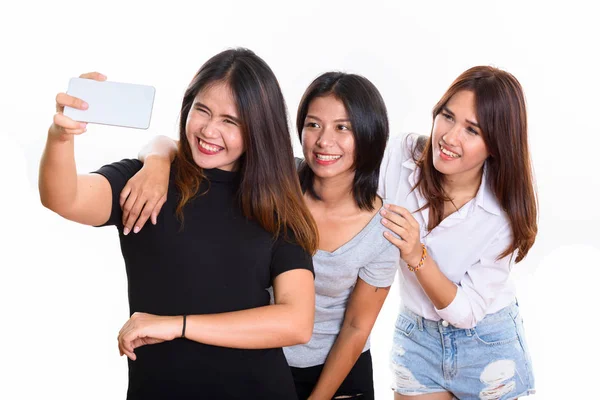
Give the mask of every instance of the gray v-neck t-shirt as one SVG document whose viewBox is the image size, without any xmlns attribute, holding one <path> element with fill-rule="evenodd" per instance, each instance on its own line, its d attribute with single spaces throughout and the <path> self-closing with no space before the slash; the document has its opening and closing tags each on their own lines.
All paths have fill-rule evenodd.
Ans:
<svg viewBox="0 0 600 400">
<path fill-rule="evenodd" d="M 313 332 L 311 339 L 308 343 L 284 348 L 285 355 L 290 366 L 302 368 L 324 364 L 327 357 L 341 329 L 347 304 L 358 278 L 375 287 L 390 287 L 394 280 L 399 262 L 399 250 L 384 237 L 383 233 L 386 229 L 381 223 L 381 216 L 378 212 L 364 228 L 348 242 L 332 252 L 320 250 L 313 256 L 313 261 L 315 276 L 316 301 L 315 320 Z M 371 348 L 368 339 L 362 352 Z"/>
</svg>

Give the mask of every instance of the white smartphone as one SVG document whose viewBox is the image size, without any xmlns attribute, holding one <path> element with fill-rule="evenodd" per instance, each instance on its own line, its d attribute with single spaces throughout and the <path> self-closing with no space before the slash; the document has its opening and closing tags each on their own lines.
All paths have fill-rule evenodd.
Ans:
<svg viewBox="0 0 600 400">
<path fill-rule="evenodd" d="M 150 123 L 155 93 L 155 88 L 151 86 L 105 81 L 96 81 L 91 79 L 73 78 L 69 82 L 67 94 L 84 100 L 89 106 L 87 110 L 81 110 L 70 107 L 64 107 L 64 115 L 76 121 L 143 129 L 147 129 Z"/>
</svg>

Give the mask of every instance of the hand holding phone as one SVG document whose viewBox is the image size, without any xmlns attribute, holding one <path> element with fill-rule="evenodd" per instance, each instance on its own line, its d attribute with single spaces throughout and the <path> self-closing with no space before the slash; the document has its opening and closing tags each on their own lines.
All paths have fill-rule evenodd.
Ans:
<svg viewBox="0 0 600 400">
<path fill-rule="evenodd" d="M 86 79 L 86 74 L 79 78 L 72 78 L 69 83 L 67 95 L 82 100 L 87 104 L 87 108 L 73 107 L 68 104 L 65 105 L 63 115 L 75 121 L 144 129 L 148 129 L 150 122 L 155 92 L 155 88 L 151 86 L 105 81 L 98 78 Z"/>
<path fill-rule="evenodd" d="M 49 129 L 49 135 L 59 139 L 67 141 L 71 139 L 73 135 L 78 135 L 83 133 L 86 131 L 87 123 L 76 121 L 67 116 L 64 115 L 65 108 L 71 108 L 81 110 L 86 110 L 89 106 L 86 102 L 78 98 L 69 95 L 65 93 L 59 93 L 56 97 L 56 113 L 53 119 L 53 123 Z M 97 72 L 91 72 L 80 75 L 80 78 L 92 79 L 99 81 L 106 81 L 106 76 Z"/>
</svg>

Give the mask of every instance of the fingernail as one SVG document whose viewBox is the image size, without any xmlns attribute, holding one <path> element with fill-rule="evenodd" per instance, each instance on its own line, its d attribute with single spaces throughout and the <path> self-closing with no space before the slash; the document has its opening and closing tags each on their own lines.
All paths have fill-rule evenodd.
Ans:
<svg viewBox="0 0 600 400">
<path fill-rule="evenodd" d="M 381 213 L 381 215 L 386 215 L 387 213 L 387 211 L 386 210 L 382 210 Z"/>
<path fill-rule="evenodd" d="M 123 234 L 126 235 L 130 232 L 129 228 L 125 227 L 123 231 Z"/>
<path fill-rule="evenodd" d="M 135 225 L 133 232 L 137 234 L 140 230 L 140 228 L 136 226 Z"/>
<path fill-rule="evenodd" d="M 391 208 L 390 207 L 390 204 L 386 204 L 383 206 L 387 209 Z"/>
<path fill-rule="evenodd" d="M 86 110 L 86 108 L 87 110 L 89 106 L 87 102 L 83 101 L 81 105 L 82 109 Z"/>
<path fill-rule="evenodd" d="M 387 220 L 386 219 L 382 219 L 382 224 L 386 225 L 387 224 Z"/>
<path fill-rule="evenodd" d="M 81 122 L 80 121 L 80 125 L 79 123 L 81 129 L 85 129 L 87 127 L 87 123 Z"/>
</svg>

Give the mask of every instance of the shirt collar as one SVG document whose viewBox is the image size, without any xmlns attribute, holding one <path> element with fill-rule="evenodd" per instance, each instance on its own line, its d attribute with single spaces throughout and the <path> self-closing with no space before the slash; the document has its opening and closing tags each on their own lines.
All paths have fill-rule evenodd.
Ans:
<svg viewBox="0 0 600 400">
<path fill-rule="evenodd" d="M 497 215 L 501 215 L 503 211 L 501 206 L 488 184 L 487 174 L 488 170 L 487 164 L 485 162 L 481 183 L 475 198 L 475 204 L 479 207 L 483 208 L 486 212 Z M 408 176 L 409 182 L 412 188 L 416 184 L 417 176 L 417 170 L 416 165 L 411 156 L 401 165 L 406 168 L 412 171 Z M 461 211 L 465 212 L 468 210 L 463 210 L 464 206 Z"/>
<path fill-rule="evenodd" d="M 487 163 L 485 163 L 481 183 L 479 189 L 476 195 L 475 200 L 476 205 L 482 208 L 486 211 L 493 214 L 497 215 L 501 215 L 503 211 L 501 206 L 498 201 L 498 200 L 488 184 L 488 170 Z"/>
</svg>

